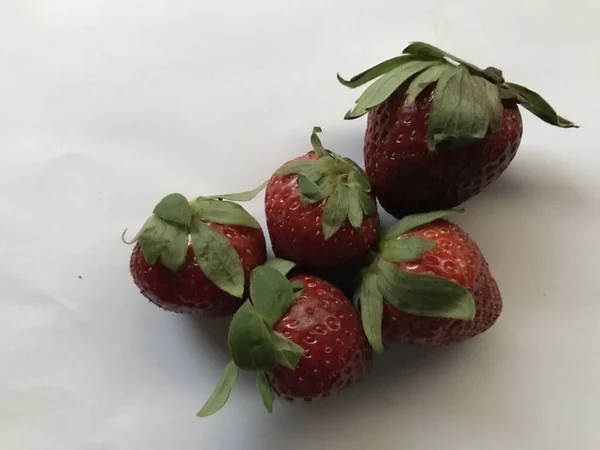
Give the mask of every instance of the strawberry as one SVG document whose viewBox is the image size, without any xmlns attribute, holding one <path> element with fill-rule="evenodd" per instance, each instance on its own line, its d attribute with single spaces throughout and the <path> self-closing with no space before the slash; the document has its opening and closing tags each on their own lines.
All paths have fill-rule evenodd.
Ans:
<svg viewBox="0 0 600 450">
<path fill-rule="evenodd" d="M 407 344 L 435 346 L 449 344 L 471 338 L 485 331 L 495 323 L 502 311 L 502 301 L 498 287 L 482 254 L 475 242 L 456 225 L 441 218 L 452 211 L 439 211 L 430 213 L 410 215 L 396 223 L 380 240 L 377 253 L 372 257 L 373 261 L 364 272 L 355 300 L 360 306 L 364 328 L 371 343 L 378 353 L 382 351 L 382 338 Z"/>
<path fill-rule="evenodd" d="M 252 271 L 250 287 L 251 298 L 236 313 L 231 321 L 228 338 L 232 358 L 215 390 L 198 415 L 204 417 L 215 413 L 225 404 L 236 380 L 239 370 L 256 373 L 257 387 L 268 411 L 272 412 L 275 394 L 288 400 L 301 399 L 308 402 L 314 399 L 327 397 L 363 379 L 370 369 L 372 362 L 372 352 L 362 328 L 360 318 L 350 302 L 337 288 L 322 279 L 311 275 L 299 274 L 288 280 L 285 275 L 294 264 L 284 260 L 274 259 Z"/>
<path fill-rule="evenodd" d="M 296 262 L 305 267 L 315 270 L 327 271 L 359 259 L 365 255 L 376 239 L 379 227 L 377 209 L 368 178 L 363 170 L 352 161 L 323 148 L 317 134 L 322 129 L 314 128 L 311 139 L 314 150 L 283 165 L 269 180 L 265 194 L 265 210 L 268 229 L 275 255 Z"/>
<path fill-rule="evenodd" d="M 151 216 L 131 243 L 136 243 L 130 258 L 130 272 L 141 293 L 153 303 L 166 310 L 179 313 L 191 313 L 206 316 L 227 316 L 233 314 L 243 303 L 242 298 L 252 270 L 266 261 L 266 246 L 264 234 L 255 219 L 237 203 L 223 200 L 223 198 L 244 199 L 245 193 L 219 197 L 200 197 L 189 203 L 182 194 L 169 194 L 158 203 Z"/>
<path fill-rule="evenodd" d="M 354 119 L 368 113 L 368 120 L 364 141 L 365 169 L 370 178 L 375 193 L 383 208 L 395 217 L 400 218 L 407 214 L 455 207 L 480 192 L 502 174 L 516 154 L 522 135 L 523 127 L 518 105 L 521 105 L 547 123 L 563 128 L 576 127 L 573 123 L 563 118 L 538 94 L 520 85 L 505 81 L 500 70 L 490 67 L 483 70 L 428 44 L 416 42 L 404 49 L 403 55 L 386 61 L 363 72 L 347 81 L 338 76 L 339 81 L 347 87 L 354 88 L 378 78 L 360 97 L 345 118 Z"/>
</svg>

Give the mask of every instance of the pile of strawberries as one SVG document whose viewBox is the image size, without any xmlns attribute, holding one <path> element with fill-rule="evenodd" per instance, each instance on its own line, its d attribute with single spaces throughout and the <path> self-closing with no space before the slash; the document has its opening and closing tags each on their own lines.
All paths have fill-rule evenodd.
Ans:
<svg viewBox="0 0 600 450">
<path fill-rule="evenodd" d="M 542 97 L 527 88 L 504 80 L 501 70 L 491 67 L 481 69 L 426 43 L 410 43 L 402 55 L 383 62 L 341 83 L 351 89 L 372 82 L 344 117 L 349 120 L 369 114 L 364 143 L 365 170 L 350 159 L 324 148 L 315 127 L 310 138 L 312 150 L 277 169 L 267 182 L 250 192 L 188 199 L 180 194 L 171 194 L 162 199 L 133 241 L 130 271 L 143 296 L 167 311 L 205 316 L 232 316 L 227 339 L 232 358 L 217 386 L 198 416 L 212 415 L 225 404 L 240 370 L 254 373 L 263 404 L 271 413 L 275 396 L 306 401 L 326 397 L 365 378 L 372 364 L 372 351 L 383 352 L 385 342 L 434 346 L 458 342 L 481 334 L 495 323 L 503 309 L 500 291 L 486 261 L 476 243 L 456 225 L 445 219 L 461 204 L 499 177 L 515 156 L 523 132 L 519 104 L 551 125 L 566 128 L 576 125 L 558 115 Z M 275 257 L 268 259 L 265 236 L 258 222 L 240 204 L 264 191 L 267 228 Z M 344 274 L 352 286 L 351 299 L 329 281 L 331 273 Z M 377 203 L 399 221 L 386 230 L 380 230 Z"/>
</svg>

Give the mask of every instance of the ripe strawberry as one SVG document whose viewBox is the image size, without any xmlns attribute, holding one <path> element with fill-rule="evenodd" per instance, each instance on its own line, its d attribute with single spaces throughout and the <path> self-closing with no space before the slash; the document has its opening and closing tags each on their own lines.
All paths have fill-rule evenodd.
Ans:
<svg viewBox="0 0 600 450">
<path fill-rule="evenodd" d="M 573 123 L 563 118 L 538 94 L 522 86 L 505 81 L 501 71 L 492 67 L 482 70 L 437 48 L 418 41 L 405 48 L 402 56 L 390 59 L 346 81 L 337 76 L 341 83 L 353 89 L 379 77 L 361 96 L 345 118 L 353 119 L 369 113 L 364 142 L 365 169 L 371 180 L 374 192 L 385 210 L 399 219 L 406 214 L 455 207 L 478 193 L 502 174 L 516 154 L 522 135 L 522 121 L 518 106 L 519 104 L 549 124 L 564 128 L 575 127 Z"/>
<path fill-rule="evenodd" d="M 392 227 L 381 239 L 378 251 L 371 265 L 365 271 L 355 298 L 360 305 L 365 331 L 376 351 L 382 351 L 382 337 L 407 344 L 434 346 L 448 344 L 471 338 L 485 331 L 495 323 L 502 311 L 502 301 L 498 287 L 482 254 L 475 242 L 456 225 L 441 218 L 451 211 L 439 211 L 431 213 L 407 216 Z"/>
<path fill-rule="evenodd" d="M 376 239 L 379 227 L 378 214 L 368 179 L 363 171 L 352 161 L 324 149 L 317 135 L 322 130 L 315 128 L 311 137 L 314 150 L 283 165 L 272 177 L 267 186 L 265 196 L 265 210 L 268 229 L 274 252 L 277 256 L 294 261 L 308 268 L 326 271 L 359 259 L 364 256 Z"/>
<path fill-rule="evenodd" d="M 275 394 L 289 400 L 300 399 L 307 401 L 328 396 L 363 379 L 370 369 L 372 362 L 372 352 L 361 326 L 360 317 L 345 296 L 334 286 L 317 277 L 309 275 L 297 275 L 288 280 L 285 275 L 294 263 L 276 259 L 252 271 L 250 288 L 251 298 L 235 313 L 230 326 L 228 340 L 233 360 L 227 366 L 217 387 L 198 415 L 204 417 L 215 413 L 224 405 L 231 391 L 239 370 L 257 373 L 257 386 L 267 410 L 271 413 Z"/>
<path fill-rule="evenodd" d="M 255 219 L 238 204 L 213 197 L 200 197 L 190 203 L 180 194 L 170 194 L 161 200 L 141 230 L 131 243 L 136 242 L 130 261 L 130 272 L 141 293 L 153 303 L 166 310 L 179 313 L 191 313 L 206 316 L 227 316 L 232 314 L 241 306 L 244 293 L 251 271 L 266 261 L 266 246 L 264 234 Z M 239 195 L 223 196 L 234 199 Z"/>
</svg>

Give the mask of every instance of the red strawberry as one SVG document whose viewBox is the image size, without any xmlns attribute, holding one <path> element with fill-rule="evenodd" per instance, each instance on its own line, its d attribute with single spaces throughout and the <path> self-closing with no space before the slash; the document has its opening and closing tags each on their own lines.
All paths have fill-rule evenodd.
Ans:
<svg viewBox="0 0 600 450">
<path fill-rule="evenodd" d="M 161 201 L 134 240 L 136 244 L 130 259 L 130 271 L 134 281 L 143 295 L 155 304 L 167 310 L 179 313 L 191 313 L 207 316 L 225 316 L 233 314 L 241 305 L 244 292 L 252 270 L 266 261 L 266 245 L 264 235 L 257 221 L 238 204 L 211 197 L 201 197 L 190 203 L 180 194 L 170 194 Z"/>
<path fill-rule="evenodd" d="M 502 301 L 498 287 L 482 254 L 475 242 L 456 225 L 442 219 L 450 211 L 441 211 L 432 213 L 407 216 L 391 228 L 381 239 L 376 257 L 363 276 L 356 298 L 360 304 L 364 327 L 372 344 L 378 351 L 382 350 L 381 337 L 407 344 L 428 345 L 432 346 L 448 344 L 471 338 L 485 331 L 495 323 L 502 311 Z"/>
<path fill-rule="evenodd" d="M 338 76 L 341 83 L 352 88 L 359 86 L 379 77 L 358 99 L 354 108 L 346 114 L 346 119 L 353 119 L 369 113 L 364 143 L 365 168 L 382 207 L 391 214 L 399 218 L 407 214 L 455 207 L 475 195 L 500 176 L 515 156 L 522 136 L 522 121 L 518 106 L 520 104 L 546 122 L 562 128 L 575 127 L 573 123 L 559 116 L 550 105 L 536 93 L 522 86 L 504 81 L 501 71 L 492 67 L 482 70 L 428 44 L 418 42 L 410 45 L 404 50 L 404 55 L 386 61 L 346 81 Z"/>
<path fill-rule="evenodd" d="M 229 345 L 233 360 L 228 365 L 217 387 L 198 415 L 203 417 L 213 414 L 223 406 L 227 399 L 240 369 L 257 374 L 257 386 L 267 410 L 271 412 L 275 394 L 290 400 L 299 399 L 306 401 L 326 397 L 363 379 L 371 368 L 372 352 L 362 328 L 360 318 L 350 302 L 336 287 L 317 277 L 309 275 L 297 275 L 288 281 L 284 274 L 294 265 L 282 260 L 275 259 L 253 271 L 250 286 L 251 297 L 233 317 L 229 332 Z"/>
<path fill-rule="evenodd" d="M 374 198 L 370 191 L 370 184 L 363 170 L 350 160 L 324 149 L 316 134 L 322 130 L 315 128 L 311 137 L 314 150 L 283 165 L 273 176 L 267 185 L 265 197 L 265 210 L 268 228 L 274 252 L 277 256 L 294 261 L 308 268 L 327 271 L 359 259 L 365 255 L 376 239 L 379 227 L 378 215 Z"/>
</svg>

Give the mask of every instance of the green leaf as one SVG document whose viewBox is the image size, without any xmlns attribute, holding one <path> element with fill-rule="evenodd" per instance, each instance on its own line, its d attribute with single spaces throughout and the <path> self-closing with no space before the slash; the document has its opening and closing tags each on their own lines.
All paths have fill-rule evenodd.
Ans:
<svg viewBox="0 0 600 450">
<path fill-rule="evenodd" d="M 322 220 L 323 231 L 325 239 L 331 238 L 341 227 L 347 219 L 349 210 L 349 189 L 345 185 L 340 184 L 336 188 L 326 202 L 324 208 Z"/>
<path fill-rule="evenodd" d="M 270 330 L 271 338 L 276 349 L 276 356 L 277 364 L 292 370 L 297 368 L 300 360 L 304 353 L 304 349 L 300 346 L 281 335 L 274 330 Z"/>
<path fill-rule="evenodd" d="M 250 201 L 256 197 L 266 186 L 270 180 L 267 180 L 252 190 L 238 193 L 234 193 L 221 195 L 216 195 L 205 197 L 203 197 L 207 199 L 226 200 L 239 202 L 243 202 Z"/>
<path fill-rule="evenodd" d="M 145 259 L 148 264 L 154 264 L 160 259 L 161 264 L 174 272 L 176 271 L 184 264 L 188 246 L 188 233 L 187 229 L 172 222 L 168 222 L 156 216 L 151 216 L 146 222 L 137 237 Z"/>
<path fill-rule="evenodd" d="M 503 112 L 503 107 L 498 86 L 482 78 L 476 78 L 475 79 L 480 85 L 480 90 L 487 98 L 487 103 L 489 118 L 489 129 L 493 135 L 497 134 L 501 128 Z"/>
<path fill-rule="evenodd" d="M 243 370 L 250 371 L 258 371 L 269 370 L 277 365 L 278 351 L 276 346 L 271 336 L 272 331 L 265 322 L 257 309 L 247 300 L 236 312 L 233 317 L 230 324 L 228 336 L 228 343 L 233 359 L 238 367 Z"/>
<path fill-rule="evenodd" d="M 542 120 L 552 125 L 564 128 L 578 127 L 576 124 L 558 115 L 548 102 L 535 92 L 523 86 L 513 83 L 506 83 L 507 86 L 525 100 L 525 102 L 521 101 L 521 102 L 525 108 Z"/>
<path fill-rule="evenodd" d="M 190 230 L 192 247 L 193 247 L 196 261 L 204 274 L 209 280 L 222 290 L 237 298 L 242 298 L 244 293 L 245 281 L 243 269 L 238 255 L 230 241 L 223 235 L 213 229 L 207 224 L 202 222 L 195 216 Z"/>
<path fill-rule="evenodd" d="M 158 203 L 154 209 L 153 214 L 162 219 L 167 221 L 172 222 L 186 226 L 188 226 L 191 218 L 191 211 L 190 206 L 186 198 L 182 194 L 173 193 L 175 194 L 170 194 L 165 197 Z"/>
<path fill-rule="evenodd" d="M 349 80 L 344 80 L 338 73 L 337 76 L 338 81 L 345 86 L 351 88 L 355 88 L 365 84 L 374 79 L 394 69 L 404 63 L 413 59 L 410 56 L 404 55 L 403 56 L 395 57 L 378 64 L 354 76 Z"/>
<path fill-rule="evenodd" d="M 296 296 L 300 295 L 304 287 L 303 283 L 299 280 L 295 280 L 290 283 L 294 292 Z"/>
<path fill-rule="evenodd" d="M 354 108 L 346 114 L 345 119 L 352 119 L 357 118 L 365 114 L 374 107 L 382 103 L 390 97 L 406 80 L 432 65 L 438 63 L 438 61 L 432 60 L 413 60 L 405 63 L 388 72 L 369 86 L 358 99 Z"/>
<path fill-rule="evenodd" d="M 253 270 L 250 279 L 250 293 L 253 304 L 269 327 L 273 327 L 290 308 L 294 300 L 294 293 L 291 285 L 285 276 L 280 272 L 274 268 L 265 266 L 260 266 Z"/>
<path fill-rule="evenodd" d="M 453 145 L 464 145 L 486 136 L 489 123 L 489 112 L 487 104 L 487 96 L 480 92 L 479 84 L 473 81 L 473 77 L 465 66 L 458 66 L 453 70 L 449 70 L 441 76 L 436 86 L 427 132 L 427 145 L 432 152 L 441 143 L 447 143 Z"/>
<path fill-rule="evenodd" d="M 305 204 L 312 204 L 324 199 L 326 197 L 321 189 L 319 185 L 318 185 L 307 177 L 299 173 L 298 178 L 298 182 L 299 188 L 301 195 L 301 201 Z"/>
<path fill-rule="evenodd" d="M 416 76 L 411 82 L 406 91 L 406 104 L 413 104 L 420 93 L 428 86 L 433 83 L 438 81 L 441 76 L 447 71 L 453 68 L 452 65 L 441 62 L 438 64 L 432 65 Z"/>
<path fill-rule="evenodd" d="M 310 138 L 311 144 L 314 150 L 319 157 L 322 157 L 327 156 L 327 152 L 325 148 L 324 148 L 320 139 L 318 135 L 318 133 L 322 132 L 322 129 L 319 127 L 314 127 Z"/>
<path fill-rule="evenodd" d="M 365 216 L 373 216 L 377 214 L 377 207 L 375 203 L 367 193 L 358 191 L 357 194 L 361 207 Z"/>
<path fill-rule="evenodd" d="M 425 238 L 414 236 L 409 237 L 400 237 L 396 239 L 383 241 L 380 254 L 382 258 L 390 262 L 406 262 L 413 261 L 421 257 L 423 253 L 436 247 L 436 243 Z"/>
<path fill-rule="evenodd" d="M 365 333 L 370 344 L 377 353 L 383 353 L 382 330 L 383 298 L 379 290 L 376 271 L 368 270 L 362 279 L 359 288 L 355 294 L 355 304 L 360 305 L 361 319 Z"/>
<path fill-rule="evenodd" d="M 351 191 L 348 200 L 349 204 L 348 213 L 348 219 L 351 224 L 355 229 L 361 227 L 363 220 L 363 211 L 361 205 L 360 199 L 356 193 Z"/>
<path fill-rule="evenodd" d="M 268 381 L 266 376 L 264 372 L 260 372 L 257 377 L 256 384 L 258 390 L 260 394 L 264 405 L 268 412 L 272 413 L 275 396 L 274 392 Z"/>
<path fill-rule="evenodd" d="M 296 263 L 280 258 L 272 258 L 267 260 L 264 266 L 272 268 L 280 272 L 281 274 L 286 275 L 296 266 Z"/>
<path fill-rule="evenodd" d="M 230 361 L 225 368 L 222 376 L 212 394 L 201 409 L 197 414 L 198 417 L 206 417 L 214 414 L 220 410 L 227 401 L 237 378 L 239 370 L 233 361 Z"/>
<path fill-rule="evenodd" d="M 380 292 L 384 295 L 385 299 L 398 309 L 407 313 L 430 317 L 440 317 L 467 320 L 473 320 L 475 313 L 475 307 L 474 300 L 470 292 L 455 282 L 437 276 L 409 273 L 399 268 L 393 263 L 380 259 L 377 263 L 378 284 Z"/>
<path fill-rule="evenodd" d="M 389 228 L 383 237 L 384 240 L 395 239 L 409 231 L 423 225 L 434 221 L 438 219 L 446 217 L 451 214 L 463 212 L 459 209 L 452 209 L 450 210 L 442 210 L 419 214 L 414 214 L 406 216 Z"/>
<path fill-rule="evenodd" d="M 205 198 L 196 198 L 191 204 L 192 209 L 199 218 L 204 221 L 217 223 L 225 225 L 237 225 L 260 229 L 260 225 L 253 216 L 248 213 L 241 205 L 228 201 Z"/>
<path fill-rule="evenodd" d="M 488 68 L 483 70 L 478 67 L 444 51 L 432 45 L 422 42 L 413 42 L 403 50 L 403 53 L 408 54 L 426 56 L 438 58 L 446 58 L 468 67 L 471 71 L 487 78 L 494 83 L 503 83 L 502 73 L 499 69 L 493 68 Z"/>
</svg>

